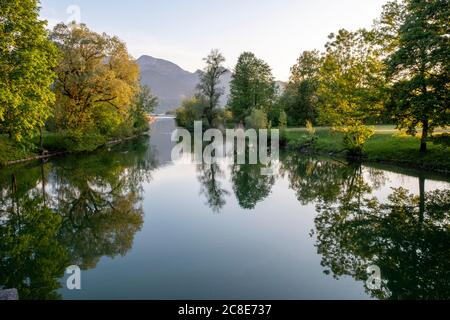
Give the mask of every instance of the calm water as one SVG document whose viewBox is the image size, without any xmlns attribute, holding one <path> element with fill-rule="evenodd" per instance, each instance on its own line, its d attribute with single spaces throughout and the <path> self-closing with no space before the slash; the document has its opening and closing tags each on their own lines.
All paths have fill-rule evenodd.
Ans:
<svg viewBox="0 0 450 320">
<path fill-rule="evenodd" d="M 154 126 L 151 138 L 143 138 L 86 156 L 72 156 L 0 170 L 0 286 L 18 288 L 22 299 L 332 299 L 363 299 L 450 298 L 450 182 L 444 177 L 395 168 L 364 166 L 350 166 L 342 162 L 287 153 L 281 156 L 279 173 L 274 177 L 260 176 L 261 166 L 233 166 L 224 159 L 220 164 L 211 166 L 170 162 L 170 135 L 174 127 L 173 119 L 161 119 Z M 82 268 L 82 291 L 65 290 L 67 276 L 63 271 L 72 264 Z M 382 283 L 378 290 L 367 287 L 367 266 L 380 267 Z"/>
</svg>

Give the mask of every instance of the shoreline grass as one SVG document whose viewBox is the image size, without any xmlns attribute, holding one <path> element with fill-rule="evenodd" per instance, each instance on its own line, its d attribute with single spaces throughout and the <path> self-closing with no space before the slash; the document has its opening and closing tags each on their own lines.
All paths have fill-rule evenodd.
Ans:
<svg viewBox="0 0 450 320">
<path fill-rule="evenodd" d="M 400 166 L 426 170 L 446 174 L 450 174 L 450 148 L 442 145 L 436 145 L 431 142 L 428 143 L 428 152 L 424 155 L 419 154 L 420 138 L 409 136 L 395 129 L 394 126 L 383 125 L 374 127 L 376 130 L 374 136 L 368 140 L 364 148 L 365 162 L 383 163 Z M 37 147 L 38 141 L 28 146 L 15 143 L 9 140 L 7 136 L 0 134 L 0 167 L 4 167 L 9 163 L 26 159 L 31 159 L 40 155 L 40 153 Z M 343 144 L 343 134 L 338 132 L 333 131 L 327 127 L 316 127 L 316 132 L 317 140 L 314 146 L 314 151 L 319 154 L 325 154 L 330 156 L 345 157 L 345 152 Z M 290 128 L 285 130 L 284 134 L 284 138 L 289 148 L 300 150 L 303 145 L 309 138 L 308 133 L 306 128 Z M 65 152 L 70 153 L 77 152 L 69 149 L 64 142 L 65 136 L 49 133 L 45 133 L 43 143 L 44 149 L 51 153 L 58 153 Z M 447 131 L 441 130 L 436 133 L 441 133 Z"/>
<path fill-rule="evenodd" d="M 391 126 L 384 125 L 382 126 L 375 126 L 375 134 L 365 143 L 364 150 L 364 162 L 377 162 L 428 170 L 446 174 L 450 174 L 450 148 L 428 142 L 428 152 L 422 156 L 419 151 L 420 143 L 420 138 L 407 135 Z M 345 152 L 343 144 L 343 134 L 338 132 L 333 132 L 330 128 L 324 127 L 317 127 L 316 132 L 317 140 L 313 150 L 320 154 L 325 154 L 342 157 L 345 157 Z M 284 135 L 288 146 L 299 149 L 308 138 L 308 134 L 306 128 L 290 128 L 285 131 Z M 439 130 L 435 133 L 442 133 L 447 132 L 444 130 Z"/>
<path fill-rule="evenodd" d="M 39 137 L 34 137 L 29 144 L 22 144 L 11 140 L 5 135 L 0 135 L 0 169 L 9 165 L 24 162 L 32 161 L 38 159 L 51 157 L 56 155 L 88 152 L 92 152 L 107 145 L 117 144 L 145 134 L 149 131 L 145 131 L 128 136 L 118 137 L 111 137 L 107 139 L 96 140 L 94 143 L 90 143 L 87 147 L 83 145 L 74 144 L 65 134 L 57 133 L 45 132 L 43 136 L 43 149 L 46 152 L 44 156 L 39 146 Z"/>
</svg>

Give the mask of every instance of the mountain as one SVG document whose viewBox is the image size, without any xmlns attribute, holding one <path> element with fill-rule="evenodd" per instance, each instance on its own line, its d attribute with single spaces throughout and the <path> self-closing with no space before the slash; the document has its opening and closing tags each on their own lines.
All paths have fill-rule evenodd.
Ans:
<svg viewBox="0 0 450 320">
<path fill-rule="evenodd" d="M 159 105 L 156 112 L 161 113 L 178 108 L 180 106 L 183 99 L 191 97 L 195 94 L 197 84 L 203 71 L 198 70 L 194 73 L 184 70 L 177 65 L 169 61 L 155 58 L 150 56 L 144 55 L 137 60 L 141 73 L 141 83 L 150 87 L 152 91 L 159 99 Z M 225 93 L 222 97 L 220 102 L 223 107 L 226 103 L 229 93 L 229 84 L 231 80 L 231 72 L 228 71 L 222 78 L 222 86 L 224 89 Z"/>
</svg>

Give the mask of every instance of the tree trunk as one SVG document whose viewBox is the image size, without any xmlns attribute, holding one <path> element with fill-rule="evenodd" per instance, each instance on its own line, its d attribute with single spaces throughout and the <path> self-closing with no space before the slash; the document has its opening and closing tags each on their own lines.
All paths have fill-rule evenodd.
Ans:
<svg viewBox="0 0 450 320">
<path fill-rule="evenodd" d="M 424 221 L 425 207 L 425 178 L 421 173 L 419 176 L 419 191 L 420 195 L 419 210 L 419 227 L 421 227 Z"/>
<path fill-rule="evenodd" d="M 39 129 L 39 131 L 40 135 L 39 140 L 41 152 L 43 152 L 43 131 L 41 126 Z"/>
<path fill-rule="evenodd" d="M 424 120 L 423 121 L 422 135 L 421 140 L 420 151 L 422 154 L 427 152 L 427 143 L 429 131 L 429 123 L 428 119 Z"/>
<path fill-rule="evenodd" d="M 44 205 L 46 205 L 46 192 L 45 188 L 46 184 L 44 168 L 44 160 L 42 160 L 41 165 L 41 171 L 42 187 L 43 197 Z"/>
</svg>

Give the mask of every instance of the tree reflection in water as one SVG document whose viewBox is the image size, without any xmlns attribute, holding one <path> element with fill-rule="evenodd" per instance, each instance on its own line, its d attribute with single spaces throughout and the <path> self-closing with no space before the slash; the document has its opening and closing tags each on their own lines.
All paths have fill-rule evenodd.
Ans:
<svg viewBox="0 0 450 320">
<path fill-rule="evenodd" d="M 123 255 L 132 247 L 134 236 L 141 228 L 143 223 L 142 194 L 142 183 L 149 180 L 151 171 L 156 167 L 147 141 L 138 140 L 114 148 L 112 152 L 101 150 L 92 155 L 81 157 L 69 157 L 32 167 L 11 169 L 2 171 L 0 190 L 2 196 L 0 204 L 0 285 L 11 288 L 17 288 L 21 299 L 56 299 L 61 298 L 56 291 L 60 286 L 58 279 L 64 275 L 65 268 L 74 263 L 84 269 L 94 268 L 101 257 Z"/>
<path fill-rule="evenodd" d="M 382 284 L 380 289 L 372 290 L 365 285 L 365 291 L 375 298 L 384 299 L 450 299 L 450 190 L 439 190 L 425 193 L 425 178 L 419 175 L 419 195 L 413 195 L 403 188 L 393 189 L 386 202 L 373 197 L 373 191 L 385 183 L 382 170 L 348 166 L 337 162 L 324 161 L 289 155 L 283 159 L 283 172 L 288 175 L 292 188 L 296 191 L 299 201 L 304 204 L 315 202 L 318 214 L 315 221 L 318 254 L 322 255 L 322 264 L 326 274 L 331 274 L 336 278 L 347 275 L 365 282 L 368 278 L 367 267 L 375 265 L 381 269 Z"/>
<path fill-rule="evenodd" d="M 268 169 L 270 167 L 260 164 L 243 164 L 241 165 L 237 164 L 237 153 L 236 150 L 228 157 L 235 157 L 233 163 L 230 167 L 231 175 L 231 181 L 234 194 L 241 208 L 247 210 L 251 210 L 255 208 L 257 203 L 261 202 L 267 198 L 271 192 L 272 188 L 275 183 L 275 176 L 262 175 L 261 173 L 264 168 Z M 231 193 L 223 188 L 220 180 L 225 179 L 225 172 L 218 163 L 210 164 L 203 163 L 202 165 L 198 165 L 198 180 L 201 186 L 201 192 L 207 199 L 206 204 L 216 213 L 220 212 L 226 204 L 226 197 Z M 246 158 L 249 159 L 248 149 L 246 149 Z"/>
<path fill-rule="evenodd" d="M 233 189 L 236 197 L 241 208 L 249 210 L 254 209 L 259 201 L 261 202 L 270 195 L 272 188 L 275 183 L 275 177 L 273 176 L 262 175 L 261 170 L 266 166 L 259 164 L 255 165 L 245 164 L 243 165 L 234 165 L 232 168 L 232 175 Z"/>
<path fill-rule="evenodd" d="M 151 179 L 151 172 L 157 166 L 146 141 L 137 141 L 115 147 L 113 151 L 101 150 L 88 156 L 68 157 L 37 165 L 28 165 L 0 170 L 0 286 L 19 289 L 20 299 L 58 299 L 59 280 L 64 274 L 65 268 L 72 264 L 79 265 L 83 270 L 94 268 L 103 256 L 114 257 L 126 254 L 132 246 L 136 232 L 141 229 L 143 222 L 143 183 Z M 425 191 L 425 177 L 419 176 L 419 196 L 411 195 L 405 188 L 393 189 L 387 199 L 377 199 L 373 193 L 387 182 L 384 171 L 366 167 L 348 165 L 337 161 L 304 157 L 296 153 L 286 153 L 281 156 L 281 175 L 287 177 L 299 201 L 304 205 L 312 203 L 316 205 L 315 229 L 313 233 L 325 273 L 337 278 L 347 275 L 364 282 L 368 278 L 367 267 L 375 264 L 381 269 L 382 285 L 379 290 L 364 289 L 374 298 L 389 299 L 450 299 L 450 190 Z M 242 209 L 253 209 L 269 195 L 277 177 L 261 175 L 262 165 L 233 165 L 229 167 L 232 189 Z M 218 164 L 204 165 L 197 167 L 199 184 L 208 206 L 216 213 L 223 209 L 229 192 L 224 188 L 225 169 Z"/>
<path fill-rule="evenodd" d="M 222 188 L 220 180 L 224 178 L 225 174 L 217 163 L 209 164 L 203 163 L 205 164 L 198 165 L 197 172 L 198 170 L 198 179 L 201 186 L 201 194 L 205 195 L 207 200 L 206 205 L 212 209 L 214 213 L 219 213 L 226 203 L 225 197 L 229 195 L 229 192 L 223 188 Z"/>
</svg>

